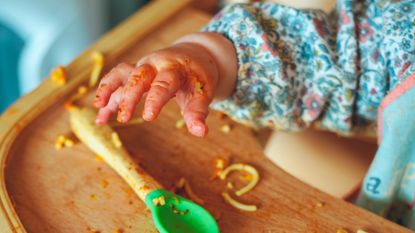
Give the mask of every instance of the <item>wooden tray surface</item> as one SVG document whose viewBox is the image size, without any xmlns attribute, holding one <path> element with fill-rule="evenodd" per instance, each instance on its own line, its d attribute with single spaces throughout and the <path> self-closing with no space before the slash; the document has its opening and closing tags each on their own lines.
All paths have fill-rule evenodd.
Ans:
<svg viewBox="0 0 415 233">
<path fill-rule="evenodd" d="M 67 113 L 63 107 L 64 100 L 81 84 L 87 81 L 90 68 L 89 52 L 93 50 L 103 51 L 107 56 L 106 70 L 121 61 L 134 62 L 145 53 L 168 45 L 177 38 L 187 33 L 195 31 L 209 21 L 209 16 L 187 6 L 190 1 L 177 1 L 159 0 L 154 2 L 98 42 L 68 66 L 69 73 L 75 77 L 64 87 L 60 89 L 48 79 L 36 90 L 16 103 L 0 119 L 0 151 L 2 178 L 0 225 L 1 232 L 54 232 L 114 232 L 118 229 L 128 232 L 157 232 L 152 223 L 150 213 L 123 180 L 83 145 L 79 143 L 72 147 L 56 151 L 53 145 L 57 135 L 70 132 Z M 220 119 L 212 113 L 208 120 L 210 131 L 206 139 L 200 139 L 189 135 L 185 129 L 175 129 L 175 122 L 181 117 L 177 108 L 172 102 L 162 113 L 159 119 L 154 122 L 117 129 L 126 147 L 138 163 L 168 189 L 181 177 L 187 178 L 196 193 L 206 201 L 205 207 L 217 217 L 222 232 L 334 232 L 341 227 L 353 232 L 360 228 L 372 233 L 412 232 L 341 200 L 329 196 L 300 182 L 283 171 L 263 156 L 262 148 L 251 130 L 226 119 Z M 259 211 L 252 213 L 237 211 L 224 202 L 220 194 L 225 188 L 225 182 L 210 180 L 213 169 L 213 160 L 217 157 L 230 158 L 232 162 L 246 162 L 255 166 L 260 171 L 261 181 L 255 189 L 239 200 L 258 205 Z M 218 129 L 225 124 L 233 124 L 232 131 L 227 135 Z M 324 203 L 324 207 L 318 207 L 317 203 Z M 155 14 L 162 7 L 161 13 Z"/>
</svg>

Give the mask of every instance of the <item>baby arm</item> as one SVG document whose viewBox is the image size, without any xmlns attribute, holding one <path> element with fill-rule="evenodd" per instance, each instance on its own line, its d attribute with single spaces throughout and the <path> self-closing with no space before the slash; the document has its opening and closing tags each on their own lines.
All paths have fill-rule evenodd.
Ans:
<svg viewBox="0 0 415 233">
<path fill-rule="evenodd" d="M 149 121 L 156 119 L 162 108 L 169 100 L 174 97 L 181 110 L 189 132 L 196 136 L 204 136 L 208 131 L 205 121 L 208 113 L 208 108 L 213 98 L 222 99 L 230 95 L 234 88 L 236 76 L 236 58 L 235 51 L 231 42 L 219 34 L 210 32 L 190 34 L 180 39 L 172 46 L 152 53 L 139 60 L 135 66 L 123 63 L 112 69 L 100 82 L 94 103 L 95 107 L 100 108 L 96 121 L 99 125 L 107 122 L 111 114 L 118 112 L 117 121 L 126 122 L 132 118 L 136 106 L 146 93 L 144 108 L 142 115 L 144 120 Z"/>
</svg>

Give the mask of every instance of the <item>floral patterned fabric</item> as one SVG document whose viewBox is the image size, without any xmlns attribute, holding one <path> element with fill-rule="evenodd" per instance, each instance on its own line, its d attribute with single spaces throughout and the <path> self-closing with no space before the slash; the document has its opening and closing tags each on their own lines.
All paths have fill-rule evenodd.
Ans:
<svg viewBox="0 0 415 233">
<path fill-rule="evenodd" d="M 378 108 L 382 99 L 403 79 L 415 70 L 415 38 L 415 0 L 399 1 L 395 0 L 385 1 L 368 0 L 364 1 L 348 0 L 338 0 L 336 8 L 330 15 L 318 10 L 302 10 L 271 3 L 238 4 L 227 6 L 202 30 L 221 33 L 234 43 L 237 53 L 239 67 L 236 89 L 231 97 L 223 101 L 214 103 L 211 107 L 225 112 L 239 122 L 255 127 L 272 127 L 283 130 L 300 130 L 317 121 L 321 127 L 340 133 L 349 133 L 355 126 L 376 120 Z"/>
</svg>

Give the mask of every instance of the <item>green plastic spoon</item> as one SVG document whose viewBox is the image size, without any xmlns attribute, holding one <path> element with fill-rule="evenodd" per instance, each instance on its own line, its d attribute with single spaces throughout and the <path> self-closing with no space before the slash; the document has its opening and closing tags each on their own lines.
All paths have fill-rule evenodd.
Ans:
<svg viewBox="0 0 415 233">
<path fill-rule="evenodd" d="M 162 188 L 160 184 L 135 163 L 121 144 L 115 131 L 109 125 L 99 126 L 95 125 L 95 111 L 90 108 L 80 108 L 74 107 L 70 109 L 70 124 L 73 131 L 78 138 L 95 153 L 100 156 L 109 165 L 125 180 L 139 197 L 147 206 L 151 211 L 154 223 L 160 233 L 218 233 L 219 229 L 215 220 L 208 211 L 195 203 L 170 192 Z"/>
</svg>

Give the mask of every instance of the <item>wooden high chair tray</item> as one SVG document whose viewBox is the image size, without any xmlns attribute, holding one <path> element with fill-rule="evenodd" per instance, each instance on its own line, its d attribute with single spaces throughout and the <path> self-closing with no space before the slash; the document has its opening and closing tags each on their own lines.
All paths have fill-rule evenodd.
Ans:
<svg viewBox="0 0 415 233">
<path fill-rule="evenodd" d="M 103 162 L 96 160 L 95 155 L 83 145 L 79 143 L 73 147 L 55 151 L 54 144 L 57 135 L 70 132 L 67 113 L 62 104 L 80 85 L 87 82 L 92 63 L 90 57 L 91 51 L 102 51 L 105 55 L 105 66 L 107 70 L 122 61 L 133 63 L 141 56 L 148 52 L 168 45 L 178 37 L 197 30 L 209 20 L 210 16 L 190 7 L 190 0 L 171 1 L 159 0 L 152 2 L 121 25 L 106 35 L 66 67 L 70 78 L 66 85 L 60 86 L 48 79 L 34 91 L 20 99 L 0 117 L 0 166 L 1 173 L 0 186 L 0 228 L 2 233 L 17 232 L 53 233 L 66 232 L 132 232 L 156 232 L 149 213 L 142 202 L 137 198 L 122 179 Z M 204 139 L 193 137 L 183 129 L 176 129 L 175 123 L 181 116 L 174 104 L 169 104 L 157 121 L 118 129 L 121 139 L 136 161 L 168 189 L 181 177 L 185 177 L 199 196 L 206 201 L 205 206 L 217 219 L 223 233 L 280 232 L 335 232 L 341 228 L 354 232 L 360 228 L 372 233 L 411 232 L 406 229 L 346 202 L 332 197 L 302 183 L 280 169 L 263 156 L 262 149 L 251 130 L 235 123 L 230 133 L 226 134 L 220 131 L 220 126 L 231 121 L 220 119 L 213 114 L 209 118 L 210 134 Z M 211 181 L 215 157 L 231 158 L 231 162 L 245 162 L 253 165 L 260 171 L 261 179 L 256 188 L 239 200 L 260 206 L 258 212 L 241 212 L 226 204 L 220 195 L 226 184 L 220 180 Z"/>
</svg>

